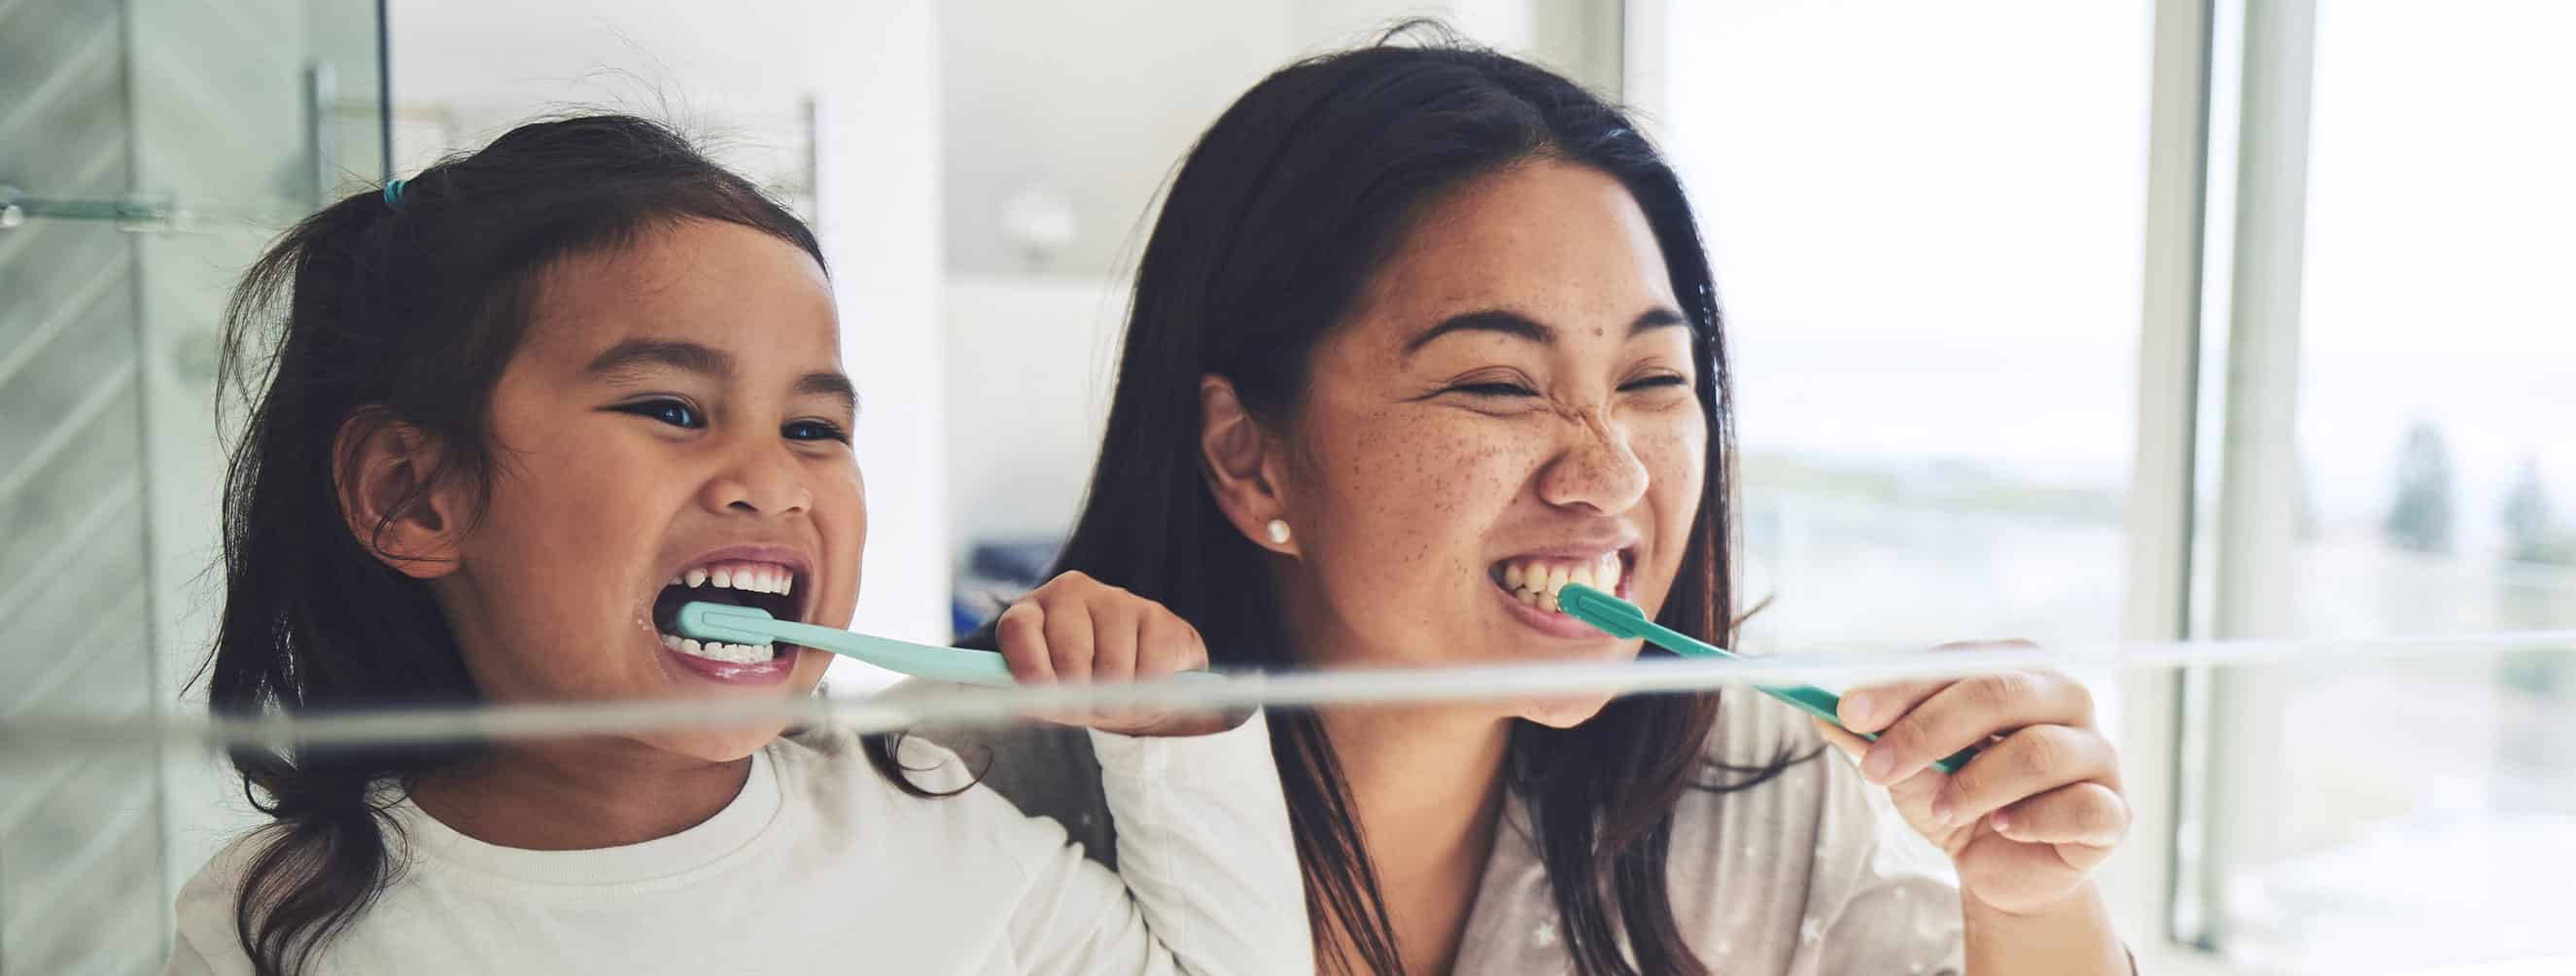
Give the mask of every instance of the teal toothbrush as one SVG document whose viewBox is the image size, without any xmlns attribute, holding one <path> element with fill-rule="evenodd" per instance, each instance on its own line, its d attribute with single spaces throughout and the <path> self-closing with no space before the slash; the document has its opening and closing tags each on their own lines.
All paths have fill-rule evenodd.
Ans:
<svg viewBox="0 0 2576 976">
<path fill-rule="evenodd" d="M 1558 596 L 1560 611 L 1621 639 L 1642 639 L 1682 656 L 1741 659 L 1739 655 L 1692 638 L 1653 622 L 1635 605 L 1582 584 L 1565 584 Z M 1811 685 L 1780 686 L 1758 685 L 1756 689 L 1837 727 L 1844 728 L 1838 714 L 1839 695 Z M 1971 746 L 1932 764 L 1945 773 L 1954 773 L 1976 755 L 1978 748 Z M 1863 739 L 1876 742 L 1875 734 L 1851 733 Z"/>
<path fill-rule="evenodd" d="M 987 686 L 1009 686 L 1015 682 L 1002 655 L 993 652 L 921 645 L 834 628 L 775 619 L 765 611 L 751 607 L 695 600 L 681 607 L 675 624 L 682 636 L 703 641 L 717 641 L 758 646 L 782 642 L 823 650 L 908 675 L 940 681 Z"/>
</svg>

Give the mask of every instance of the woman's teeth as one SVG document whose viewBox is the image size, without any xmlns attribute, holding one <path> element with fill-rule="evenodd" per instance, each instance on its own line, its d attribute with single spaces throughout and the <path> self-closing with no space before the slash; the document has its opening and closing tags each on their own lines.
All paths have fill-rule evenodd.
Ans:
<svg viewBox="0 0 2576 976">
<path fill-rule="evenodd" d="M 1547 612 L 1560 612 L 1560 592 L 1569 583 L 1580 584 L 1615 595 L 1624 573 L 1621 556 L 1614 552 L 1586 561 L 1572 561 L 1538 559 L 1513 561 L 1504 564 L 1500 575 L 1503 588 L 1525 604 Z"/>
<path fill-rule="evenodd" d="M 771 660 L 775 653 L 775 645 L 748 645 L 717 642 L 703 642 L 666 633 L 660 636 L 665 648 L 693 656 L 730 663 L 757 663 Z"/>
</svg>

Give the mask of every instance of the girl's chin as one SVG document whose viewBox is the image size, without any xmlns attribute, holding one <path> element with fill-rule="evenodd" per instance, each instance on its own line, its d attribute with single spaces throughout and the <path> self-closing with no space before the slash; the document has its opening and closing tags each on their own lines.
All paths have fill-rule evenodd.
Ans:
<svg viewBox="0 0 2576 976">
<path fill-rule="evenodd" d="M 709 763 L 724 763 L 742 760 L 763 748 L 788 730 L 782 722 L 765 722 L 740 726 L 711 729 L 672 730 L 636 736 L 638 740 L 659 751 Z"/>
<path fill-rule="evenodd" d="M 1613 696 L 1605 691 L 1580 694 L 1528 699 L 1519 702 L 1518 717 L 1548 727 L 1562 729 L 1574 727 L 1592 719 L 1605 708 Z"/>
</svg>

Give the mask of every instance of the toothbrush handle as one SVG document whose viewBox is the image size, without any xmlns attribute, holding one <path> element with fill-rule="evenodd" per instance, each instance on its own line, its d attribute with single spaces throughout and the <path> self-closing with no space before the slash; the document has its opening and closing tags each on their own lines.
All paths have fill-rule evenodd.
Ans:
<svg viewBox="0 0 2576 976">
<path fill-rule="evenodd" d="M 787 621 L 772 621 L 760 625 L 781 639 L 803 646 L 816 648 L 912 676 L 947 682 L 987 686 L 1007 686 L 1016 684 L 1002 655 L 993 652 L 918 645 L 839 629 Z"/>
<path fill-rule="evenodd" d="M 1838 718 L 1839 696 L 1822 688 L 1801 685 L 1797 686 L 1757 686 L 1757 690 L 1774 697 L 1867 741 L 1874 742 L 1879 738 L 1877 734 L 1852 732 Z M 1931 765 L 1945 773 L 1955 773 L 1978 754 L 1980 747 L 1970 746 L 1937 761 Z"/>
<path fill-rule="evenodd" d="M 1757 685 L 1755 689 L 1849 733 L 1839 717 L 1839 695 L 1821 688 L 1809 685 Z M 1647 621 L 1642 623 L 1644 634 L 1651 642 L 1681 655 L 1736 659 L 1740 656 Z M 1980 747 L 1970 746 L 1934 762 L 1933 766 L 1946 774 L 1955 773 L 1977 755 Z M 1874 743 L 1879 737 L 1875 734 L 1851 732 L 1855 736 Z"/>
<path fill-rule="evenodd" d="M 1002 654 L 989 651 L 921 645 L 839 629 L 786 621 L 772 621 L 761 625 L 791 643 L 813 647 L 915 677 L 954 683 L 997 687 L 1017 684 Z M 1181 680 L 1222 680 L 1222 676 L 1210 670 L 1179 671 L 1174 677 Z"/>
</svg>

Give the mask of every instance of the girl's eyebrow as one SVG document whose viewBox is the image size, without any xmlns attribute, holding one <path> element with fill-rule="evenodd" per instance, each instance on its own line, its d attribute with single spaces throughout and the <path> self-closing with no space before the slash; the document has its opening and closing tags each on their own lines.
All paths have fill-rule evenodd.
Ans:
<svg viewBox="0 0 2576 976">
<path fill-rule="evenodd" d="M 629 339 L 615 345 L 592 360 L 584 369 L 585 374 L 604 377 L 615 377 L 648 371 L 655 366 L 676 369 L 717 379 L 729 379 L 733 370 L 733 357 L 728 353 L 692 342 L 676 340 Z"/>
<path fill-rule="evenodd" d="M 847 376 L 837 371 L 816 371 L 800 377 L 791 388 L 791 393 L 798 396 L 815 395 L 829 397 L 845 404 L 849 412 L 855 415 L 858 410 L 858 397 L 854 386 Z"/>
<path fill-rule="evenodd" d="M 722 381 L 732 378 L 735 361 L 730 353 L 686 340 L 630 339 L 619 343 L 592 360 L 584 369 L 586 375 L 612 379 L 631 377 L 658 367 L 679 370 Z M 815 371 L 799 377 L 791 387 L 792 396 L 824 396 L 843 402 L 853 414 L 857 411 L 858 399 L 855 387 L 845 374 L 835 371 Z"/>
</svg>

